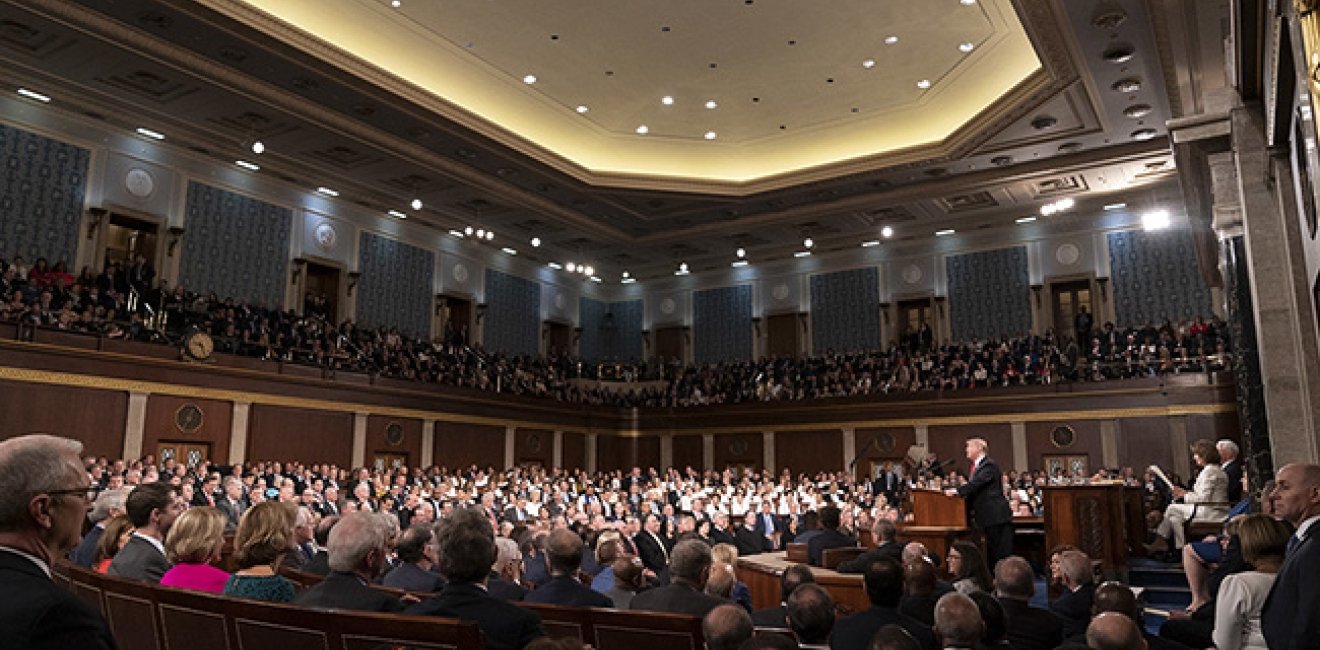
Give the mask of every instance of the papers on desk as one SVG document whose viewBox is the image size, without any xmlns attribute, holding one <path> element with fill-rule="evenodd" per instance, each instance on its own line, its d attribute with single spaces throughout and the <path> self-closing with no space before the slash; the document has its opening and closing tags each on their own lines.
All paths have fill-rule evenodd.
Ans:
<svg viewBox="0 0 1320 650">
<path fill-rule="evenodd" d="M 1148 471 L 1150 471 L 1170 488 L 1176 487 L 1160 468 L 1156 465 L 1152 465 L 1148 467 Z"/>
</svg>

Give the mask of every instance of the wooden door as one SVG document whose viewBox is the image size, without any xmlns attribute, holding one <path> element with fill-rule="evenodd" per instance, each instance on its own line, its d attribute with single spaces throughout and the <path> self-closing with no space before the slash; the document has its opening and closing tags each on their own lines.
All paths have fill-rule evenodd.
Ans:
<svg viewBox="0 0 1320 650">
<path fill-rule="evenodd" d="M 472 301 L 466 298 L 450 296 L 446 296 L 446 304 L 447 316 L 445 320 L 445 333 L 450 342 L 467 345 L 471 342 L 472 311 Z"/>
<path fill-rule="evenodd" d="M 332 323 L 339 323 L 339 313 L 338 308 L 339 302 L 341 269 L 313 262 L 308 262 L 305 269 L 306 279 L 305 286 L 306 298 L 316 297 L 324 301 L 323 311 L 327 319 Z"/>
<path fill-rule="evenodd" d="M 1094 322 L 1095 312 L 1089 280 L 1080 281 L 1056 283 L 1052 284 L 1054 329 L 1057 336 L 1071 339 L 1075 338 L 1075 318 L 1083 308 L 1092 316 L 1092 329 L 1096 328 L 1098 324 Z M 1079 345 L 1084 346 L 1089 342 L 1083 341 L 1078 341 Z"/>
<path fill-rule="evenodd" d="M 802 334 L 799 315 L 795 313 L 789 313 L 769 316 L 766 320 L 767 332 L 767 356 L 774 357 L 796 357 L 802 353 Z"/>
<path fill-rule="evenodd" d="M 156 456 L 159 462 L 163 464 L 166 460 L 173 459 L 191 468 L 203 460 L 210 460 L 210 443 L 203 443 L 176 441 L 159 441 Z"/>
<path fill-rule="evenodd" d="M 403 452 L 393 452 L 378 451 L 373 454 L 372 465 L 375 469 L 382 471 L 392 470 L 408 466 L 408 454 Z"/>
<path fill-rule="evenodd" d="M 125 269 L 132 265 L 134 257 L 140 253 L 155 267 L 158 261 L 157 257 L 158 223 L 118 213 L 111 213 L 107 232 L 105 258 L 123 263 Z"/>
<path fill-rule="evenodd" d="M 933 330 L 935 326 L 933 315 L 932 300 L 927 298 L 912 300 L 906 300 L 898 302 L 898 323 L 900 340 L 916 334 L 921 328 L 921 324 L 928 324 Z"/>
<path fill-rule="evenodd" d="M 545 350 L 547 354 L 563 354 L 572 352 L 572 335 L 570 326 L 568 324 L 549 321 L 544 322 L 546 330 L 546 346 Z"/>
<path fill-rule="evenodd" d="M 656 356 L 665 361 L 673 359 L 685 360 L 685 341 L 683 328 L 679 326 L 661 328 L 656 331 Z"/>
</svg>

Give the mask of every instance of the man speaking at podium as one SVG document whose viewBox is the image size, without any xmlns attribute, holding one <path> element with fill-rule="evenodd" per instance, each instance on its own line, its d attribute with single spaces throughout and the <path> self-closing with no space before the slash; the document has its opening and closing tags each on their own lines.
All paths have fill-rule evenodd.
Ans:
<svg viewBox="0 0 1320 650">
<path fill-rule="evenodd" d="M 982 531 L 986 540 L 987 566 L 992 567 L 1001 559 L 1012 554 L 1013 533 L 1011 509 L 1003 493 L 1001 468 L 988 456 L 988 443 L 982 438 L 972 438 L 966 441 L 966 455 L 971 464 L 968 482 L 958 488 L 945 490 L 947 495 L 964 497 L 974 526 Z"/>
</svg>

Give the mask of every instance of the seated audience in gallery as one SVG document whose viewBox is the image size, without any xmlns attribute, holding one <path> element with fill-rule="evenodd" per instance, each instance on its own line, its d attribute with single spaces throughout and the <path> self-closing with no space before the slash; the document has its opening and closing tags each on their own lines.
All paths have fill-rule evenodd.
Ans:
<svg viewBox="0 0 1320 650">
<path fill-rule="evenodd" d="M 404 604 L 397 598 L 370 587 L 382 574 L 387 564 L 390 526 L 384 515 L 361 512 L 345 515 L 331 530 L 328 541 L 328 559 L 331 572 L 325 579 L 300 593 L 293 599 L 293 603 L 313 608 L 385 612 L 395 612 L 404 610 Z"/>
<path fill-rule="evenodd" d="M 398 563 L 385 574 L 381 581 L 384 586 L 416 593 L 438 593 L 444 586 L 443 580 L 435 569 L 436 555 L 433 532 L 427 524 L 422 523 L 411 526 L 400 535 L 395 547 Z"/>
<path fill-rule="evenodd" d="M 613 604 L 609 598 L 585 585 L 577 578 L 581 564 L 584 542 L 578 534 L 566 529 L 551 531 L 546 543 L 546 549 L 551 579 L 528 594 L 524 600 L 533 603 L 549 604 L 579 607 L 609 607 Z"/>
<path fill-rule="evenodd" d="M 172 587 L 221 594 L 231 574 L 214 566 L 221 558 L 225 542 L 224 536 L 225 516 L 215 507 L 204 506 L 190 508 L 179 516 L 171 526 L 165 542 L 167 558 L 173 565 L 159 581 L 162 586 Z"/>
<path fill-rule="evenodd" d="M 284 555 L 291 551 L 295 518 L 294 505 L 275 501 L 263 501 L 250 508 L 244 513 L 234 539 L 234 561 L 237 569 L 225 586 L 224 595 L 274 602 L 288 602 L 294 600 L 295 586 L 277 572 Z"/>
<path fill-rule="evenodd" d="M 653 587 L 639 593 L 633 599 L 630 606 L 633 610 L 665 612 L 703 616 L 716 606 L 729 601 L 706 594 L 703 590 L 710 573 L 712 562 L 710 547 L 697 540 L 685 540 L 676 544 L 670 557 L 669 574 L 670 582 L 666 585 Z"/>
</svg>

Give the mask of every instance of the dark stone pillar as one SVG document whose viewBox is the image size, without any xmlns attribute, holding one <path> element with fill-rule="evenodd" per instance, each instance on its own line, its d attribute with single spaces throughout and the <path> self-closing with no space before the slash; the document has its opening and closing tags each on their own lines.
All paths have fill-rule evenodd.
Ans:
<svg viewBox="0 0 1320 650">
<path fill-rule="evenodd" d="M 1251 289 L 1244 236 L 1238 235 L 1221 240 L 1220 253 L 1225 282 L 1225 294 L 1228 304 L 1228 318 L 1237 406 L 1242 438 L 1242 458 L 1251 483 L 1250 488 L 1254 494 L 1274 472 L 1257 338 Z"/>
</svg>

